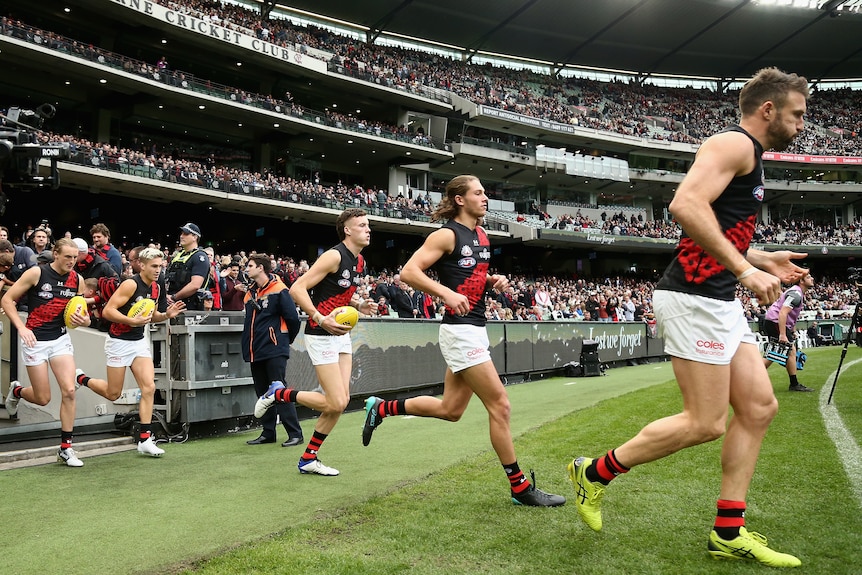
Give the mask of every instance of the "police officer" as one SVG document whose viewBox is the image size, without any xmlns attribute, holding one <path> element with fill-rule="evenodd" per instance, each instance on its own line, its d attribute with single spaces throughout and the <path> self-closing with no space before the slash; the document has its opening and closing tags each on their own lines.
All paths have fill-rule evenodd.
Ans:
<svg viewBox="0 0 862 575">
<path fill-rule="evenodd" d="M 200 311 L 204 310 L 203 299 L 199 293 L 200 290 L 206 290 L 210 273 L 210 264 L 209 257 L 198 245 L 201 235 L 200 227 L 193 223 L 188 223 L 181 227 L 180 242 L 182 250 L 173 256 L 166 272 L 166 284 L 169 301 L 185 301 L 187 310 Z"/>
</svg>

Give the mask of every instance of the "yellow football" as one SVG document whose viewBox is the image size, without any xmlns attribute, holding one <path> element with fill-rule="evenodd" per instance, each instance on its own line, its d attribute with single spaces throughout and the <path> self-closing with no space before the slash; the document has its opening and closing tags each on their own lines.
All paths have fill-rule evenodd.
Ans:
<svg viewBox="0 0 862 575">
<path fill-rule="evenodd" d="M 142 299 L 133 304 L 126 315 L 130 318 L 134 318 L 140 316 L 149 317 L 155 312 L 155 301 L 150 298 L 142 298 Z"/>
<path fill-rule="evenodd" d="M 359 319 L 359 313 L 357 309 L 351 306 L 342 306 L 334 310 L 334 318 L 337 323 L 341 325 L 350 327 L 352 329 L 357 323 Z"/>
<path fill-rule="evenodd" d="M 78 313 L 84 316 L 88 316 L 88 310 L 85 298 L 79 295 L 71 297 L 67 304 L 64 311 L 64 322 L 68 329 L 73 329 L 78 326 L 71 323 L 71 318 L 73 314 Z"/>
</svg>

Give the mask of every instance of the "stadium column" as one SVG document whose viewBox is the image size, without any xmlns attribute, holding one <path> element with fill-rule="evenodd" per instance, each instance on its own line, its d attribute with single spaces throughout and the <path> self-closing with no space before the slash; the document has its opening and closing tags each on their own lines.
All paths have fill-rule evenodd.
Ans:
<svg viewBox="0 0 862 575">
<path fill-rule="evenodd" d="M 271 167 L 272 161 L 272 144 L 265 142 L 257 142 L 254 151 L 255 155 L 253 159 L 256 166 L 261 173 Z"/>
<path fill-rule="evenodd" d="M 98 110 L 96 131 L 97 135 L 97 142 L 107 142 L 111 141 L 111 129 L 112 111 L 109 109 L 101 108 Z"/>
<path fill-rule="evenodd" d="M 761 207 L 761 221 L 765 224 L 769 224 L 770 222 L 769 210 L 769 206 L 764 202 Z"/>
<path fill-rule="evenodd" d="M 272 146 L 271 142 L 261 141 L 255 147 L 254 153 L 256 155 L 254 163 L 261 172 L 271 167 L 272 161 Z M 274 86 L 274 80 L 269 77 L 262 77 L 260 83 L 258 93 L 263 94 L 271 94 L 276 98 L 281 98 L 273 92 Z"/>
</svg>

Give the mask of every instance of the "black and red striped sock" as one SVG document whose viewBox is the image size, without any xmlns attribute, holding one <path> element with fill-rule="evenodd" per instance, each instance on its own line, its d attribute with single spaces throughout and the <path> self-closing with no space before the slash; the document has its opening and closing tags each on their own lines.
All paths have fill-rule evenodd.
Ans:
<svg viewBox="0 0 862 575">
<path fill-rule="evenodd" d="M 378 414 L 382 417 L 386 417 L 394 415 L 406 415 L 406 406 L 405 408 L 406 399 L 399 400 L 383 401 L 379 407 Z"/>
<path fill-rule="evenodd" d="M 61 430 L 61 440 L 60 449 L 66 449 L 72 447 L 73 431 L 65 431 Z"/>
<path fill-rule="evenodd" d="M 307 446 L 301 458 L 304 460 L 312 460 L 317 459 L 317 454 L 324 441 L 329 435 L 321 433 L 315 430 L 312 437 Z"/>
<path fill-rule="evenodd" d="M 606 485 L 617 476 L 628 472 L 630 468 L 626 467 L 620 463 L 616 458 L 614 450 L 610 450 L 605 456 L 596 459 L 585 471 L 586 478 L 590 481 L 599 483 Z"/>
<path fill-rule="evenodd" d="M 21 393 L 24 389 L 23 386 L 14 386 L 12 389 L 12 393 L 13 397 L 20 399 L 21 397 Z"/>
<path fill-rule="evenodd" d="M 509 480 L 512 493 L 519 494 L 528 489 L 531 485 L 524 474 L 520 469 L 517 461 L 509 465 L 504 464 L 503 467 Z"/>
<path fill-rule="evenodd" d="M 92 379 L 83 373 L 82 373 L 76 377 L 76 382 L 80 385 L 84 386 L 88 386 L 88 382 Z"/>
<path fill-rule="evenodd" d="M 292 388 L 284 388 L 278 390 L 274 393 L 275 401 L 281 403 L 295 403 L 298 392 L 299 391 Z"/>
<path fill-rule="evenodd" d="M 145 424 L 141 422 L 139 432 L 139 442 L 144 442 L 148 440 L 152 435 L 151 430 L 151 423 Z"/>
<path fill-rule="evenodd" d="M 743 501 L 736 501 L 719 499 L 717 502 L 717 513 L 714 528 L 719 537 L 725 540 L 732 540 L 739 536 L 740 528 L 745 526 L 745 517 L 746 503 Z"/>
</svg>

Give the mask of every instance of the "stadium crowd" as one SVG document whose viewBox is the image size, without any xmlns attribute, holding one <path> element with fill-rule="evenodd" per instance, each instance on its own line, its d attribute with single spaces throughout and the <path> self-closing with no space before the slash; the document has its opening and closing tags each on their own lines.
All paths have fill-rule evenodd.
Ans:
<svg viewBox="0 0 862 575">
<path fill-rule="evenodd" d="M 447 90 L 474 102 L 548 120 L 643 137 L 698 144 L 722 126 L 736 121 L 738 111 L 726 94 L 704 89 L 683 88 L 677 89 L 627 81 L 607 82 L 542 74 L 532 71 L 469 63 L 433 53 L 390 46 L 374 45 L 314 25 L 300 26 L 276 15 L 262 21 L 258 11 L 216 1 L 181 0 L 166 3 L 170 8 L 193 14 L 203 19 L 314 56 L 320 56 L 308 48 L 331 54 L 330 63 L 338 70 L 392 88 L 423 94 L 422 87 Z M 862 150 L 859 136 L 862 120 L 852 111 L 859 109 L 860 95 L 849 89 L 816 90 L 808 111 L 808 130 L 789 152 L 831 155 L 858 155 Z"/>
<path fill-rule="evenodd" d="M 642 214 L 628 215 L 622 212 L 613 213 L 613 206 L 584 206 L 595 210 L 604 208 L 600 218 L 596 219 L 582 213 L 579 208 L 574 214 L 564 214 L 554 217 L 538 209 L 527 215 L 521 214 L 516 217 L 515 221 L 536 227 L 604 234 L 672 240 L 678 240 L 682 230 L 673 222 L 645 219 Z M 754 242 L 784 245 L 814 245 L 857 246 L 862 244 L 862 216 L 857 216 L 853 221 L 842 225 L 805 218 L 786 218 L 768 223 L 758 222 L 755 227 Z"/>
<path fill-rule="evenodd" d="M 206 94 L 264 110 L 303 119 L 327 126 L 380 137 L 384 137 L 428 147 L 436 146 L 431 137 L 425 134 L 423 130 L 409 131 L 406 126 L 398 126 L 356 117 L 351 113 L 345 114 L 329 108 L 319 110 L 300 105 L 289 92 L 278 98 L 216 83 L 177 69 L 171 69 L 165 57 L 153 64 L 141 61 L 28 25 L 3 15 L 0 19 L 0 33 L 86 60 L 115 68 L 175 87 Z"/>
<path fill-rule="evenodd" d="M 631 81 L 604 82 L 581 78 L 545 75 L 532 71 L 469 63 L 432 53 L 389 46 L 374 45 L 312 25 L 298 26 L 284 18 L 272 17 L 263 22 L 257 11 L 215 1 L 190 0 L 166 3 L 171 8 L 314 57 L 327 57 L 331 71 L 358 77 L 388 87 L 426 95 L 429 89 L 456 94 L 473 102 L 547 120 L 640 137 L 697 144 L 723 126 L 736 121 L 737 112 L 730 95 L 705 89 L 663 87 Z M 280 96 L 253 93 L 199 79 L 183 71 L 171 69 L 164 57 L 156 63 L 142 62 L 36 28 L 4 16 L 0 22 L 0 33 L 14 36 L 176 86 L 192 89 L 253 106 L 345 129 L 394 138 L 426 146 L 443 146 L 429 135 L 379 121 L 364 120 L 330 110 L 319 111 L 294 101 L 290 93 Z M 862 120 L 852 113 L 862 102 L 859 92 L 844 88 L 815 91 L 809 107 L 806 130 L 788 152 L 824 155 L 860 155 L 862 142 L 859 137 Z"/>
<path fill-rule="evenodd" d="M 341 182 L 329 183 L 321 182 L 317 173 L 310 179 L 298 179 L 277 175 L 271 171 L 258 172 L 217 164 L 213 153 L 201 161 L 181 158 L 177 153 L 163 153 L 152 147 L 125 148 L 67 135 L 46 133 L 43 138 L 44 143 L 67 143 L 70 147 L 70 161 L 88 166 L 171 182 L 296 203 L 342 209 L 349 206 L 361 207 L 376 215 L 427 221 L 436 206 L 429 193 L 407 189 L 407 194 L 389 195 L 387 191 L 374 187 L 366 188 Z M 641 214 L 626 215 L 623 211 L 615 213 L 609 205 L 598 220 L 577 211 L 554 218 L 535 205 L 530 215 L 517 215 L 516 221 L 537 227 L 659 239 L 679 240 L 680 228 L 674 222 L 647 219 Z M 757 224 L 754 237 L 755 242 L 800 245 L 860 245 L 862 241 L 862 215 L 853 221 L 839 226 L 810 219 L 785 219 L 775 222 Z M 603 206 L 588 206 L 595 209 Z"/>
<path fill-rule="evenodd" d="M 277 175 L 271 171 L 254 171 L 217 164 L 215 155 L 211 154 L 201 161 L 182 158 L 178 153 L 160 152 L 152 146 L 127 148 L 68 135 L 45 133 L 42 138 L 42 144 L 69 144 L 70 157 L 67 161 L 105 170 L 170 182 L 295 203 L 341 209 L 352 206 L 363 208 L 376 215 L 427 221 L 434 207 L 430 194 L 426 191 L 421 193 L 408 189 L 406 195 L 402 193 L 392 196 L 380 188 L 346 184 L 340 181 L 333 183 L 322 182 L 316 172 L 309 180 Z"/>
<path fill-rule="evenodd" d="M 546 321 L 652 322 L 652 297 L 656 279 L 629 275 L 600 278 L 513 275 L 506 291 L 486 293 L 486 316 L 488 320 Z M 419 319 L 434 319 L 442 315 L 442 301 L 417 291 L 400 280 L 400 270 L 376 270 L 371 266 L 357 290 L 357 295 L 363 299 L 376 302 L 380 316 Z M 815 286 L 805 293 L 804 310 L 814 312 L 816 319 L 850 317 L 857 298 L 857 290 L 850 283 L 830 278 L 816 278 Z M 237 268 L 236 282 L 245 282 L 244 271 L 250 252 L 241 251 L 231 254 L 217 254 L 210 248 L 205 248 L 211 259 L 211 274 L 205 284 L 211 295 L 208 299 L 211 309 L 221 309 L 221 301 L 227 301 L 227 279 L 232 267 Z M 18 233 L 0 225 L 0 240 L 8 239 L 20 247 L 27 247 L 43 258 L 54 242 L 54 234 L 47 223 Z M 309 262 L 286 255 L 271 255 L 272 268 L 289 286 L 309 269 Z M 765 314 L 766 308 L 758 304 L 750 292 L 739 286 L 736 293 L 750 321 L 756 321 Z M 131 277 L 131 266 L 128 259 L 129 250 L 137 246 L 114 246 L 120 250 L 123 277 Z M 177 247 L 150 244 L 165 253 L 164 266 L 170 261 Z M 65 232 L 64 237 L 71 237 L 71 232 Z M 29 264 L 36 265 L 35 256 Z"/>
<path fill-rule="evenodd" d="M 153 145 L 130 148 L 96 142 L 74 136 L 45 132 L 41 143 L 68 144 L 70 148 L 70 162 L 92 167 L 176 183 L 295 203 L 341 209 L 349 206 L 360 207 L 375 215 L 428 221 L 435 206 L 429 192 L 412 190 L 392 196 L 384 189 L 337 182 L 323 183 L 317 173 L 310 180 L 281 176 L 267 170 L 260 172 L 217 164 L 214 152 L 202 160 L 182 158 L 178 151 L 161 152 Z M 679 240 L 680 228 L 674 222 L 644 218 L 642 213 L 627 215 L 622 211 L 614 213 L 613 206 L 584 206 L 594 209 L 605 208 L 598 220 L 577 211 L 553 217 L 535 204 L 528 214 L 505 214 L 508 218 L 535 227 L 670 240 Z M 860 245 L 862 241 L 862 215 L 853 221 L 837 226 L 829 222 L 793 218 L 767 223 L 758 222 L 754 236 L 755 242 L 791 245 Z"/>
</svg>

